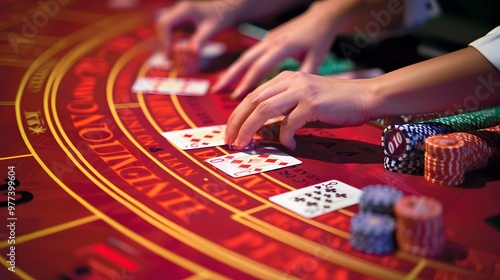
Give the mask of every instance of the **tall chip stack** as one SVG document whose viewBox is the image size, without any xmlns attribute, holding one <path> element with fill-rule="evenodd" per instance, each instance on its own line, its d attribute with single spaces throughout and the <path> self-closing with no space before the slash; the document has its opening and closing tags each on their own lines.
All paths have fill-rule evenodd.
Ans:
<svg viewBox="0 0 500 280">
<path fill-rule="evenodd" d="M 460 132 L 430 137 L 425 140 L 425 170 L 424 175 L 427 180 L 432 183 L 447 186 L 454 186 L 459 185 L 464 181 L 466 172 L 482 169 L 488 165 L 500 151 L 500 125 L 497 126 L 470 132 Z"/>
</svg>

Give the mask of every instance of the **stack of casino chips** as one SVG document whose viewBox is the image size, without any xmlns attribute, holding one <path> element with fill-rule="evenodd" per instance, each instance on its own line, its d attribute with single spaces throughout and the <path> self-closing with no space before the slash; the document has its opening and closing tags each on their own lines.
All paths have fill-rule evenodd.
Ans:
<svg viewBox="0 0 500 280">
<path fill-rule="evenodd" d="M 351 231 L 350 244 L 355 250 L 366 253 L 380 255 L 392 252 L 395 248 L 394 232 L 395 228 L 395 222 L 393 216 L 393 208 L 395 203 L 400 200 L 403 196 L 402 192 L 391 187 L 383 185 L 371 185 L 363 188 L 363 192 L 360 198 L 360 212 L 351 219 Z"/>
<path fill-rule="evenodd" d="M 446 117 L 464 113 L 464 109 L 458 109 L 456 110 L 452 110 L 440 113 L 428 113 L 424 114 L 404 115 L 391 117 L 381 118 L 374 121 L 382 126 L 386 126 L 400 124 L 406 124 L 411 123 L 422 122 L 434 119 Z"/>
<path fill-rule="evenodd" d="M 454 186 L 462 184 L 465 177 L 465 173 L 486 167 L 500 150 L 500 125 L 467 133 L 461 132 L 444 135 L 430 137 L 425 140 L 425 171 L 424 175 L 427 180 L 432 183 L 447 186 Z"/>
<path fill-rule="evenodd" d="M 441 255 L 446 241 L 443 220 L 443 213 L 442 206 L 439 201 L 428 197 L 411 195 L 404 197 L 395 204 L 394 209 L 396 220 L 396 237 L 398 248 L 405 252 L 422 257 L 427 257 L 432 258 Z"/>
<path fill-rule="evenodd" d="M 183 76 L 190 75 L 198 72 L 200 68 L 200 60 L 198 55 L 190 45 L 188 40 L 180 39 L 175 42 L 173 46 L 173 62 L 178 75 Z"/>
<path fill-rule="evenodd" d="M 424 163 L 425 139 L 431 136 L 456 132 L 463 132 L 472 131 L 500 124 L 500 107 L 496 107 L 479 111 L 447 117 L 437 119 L 425 122 L 399 125 L 391 125 L 385 128 L 381 138 L 385 156 L 384 161 L 384 167 L 388 170 L 395 172 L 410 174 L 421 174 L 424 170 Z"/>
</svg>

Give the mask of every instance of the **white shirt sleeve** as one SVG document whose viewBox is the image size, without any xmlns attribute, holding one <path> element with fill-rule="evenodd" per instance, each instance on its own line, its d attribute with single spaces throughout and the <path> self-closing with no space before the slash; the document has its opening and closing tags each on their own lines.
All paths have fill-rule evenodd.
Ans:
<svg viewBox="0 0 500 280">
<path fill-rule="evenodd" d="M 500 69 L 500 25 L 484 36 L 470 43 L 469 46 L 471 46 L 478 50 L 481 54 L 487 58 L 499 71 Z"/>
</svg>

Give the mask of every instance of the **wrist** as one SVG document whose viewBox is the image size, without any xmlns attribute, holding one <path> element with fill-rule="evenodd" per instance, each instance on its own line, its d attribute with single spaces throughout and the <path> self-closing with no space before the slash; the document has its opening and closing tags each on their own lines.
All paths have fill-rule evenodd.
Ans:
<svg viewBox="0 0 500 280">
<path fill-rule="evenodd" d="M 365 98 L 365 102 L 366 106 L 365 109 L 370 120 L 373 120 L 391 115 L 390 111 L 391 107 L 388 101 L 389 91 L 390 87 L 385 86 L 384 80 L 382 76 L 363 80 L 363 95 Z"/>
</svg>

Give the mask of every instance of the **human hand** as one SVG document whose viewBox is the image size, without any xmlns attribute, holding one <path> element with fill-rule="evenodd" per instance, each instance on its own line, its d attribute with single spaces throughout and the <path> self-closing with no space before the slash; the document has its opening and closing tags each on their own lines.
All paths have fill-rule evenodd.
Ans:
<svg viewBox="0 0 500 280">
<path fill-rule="evenodd" d="M 241 57 L 229 67 L 227 71 L 221 76 L 219 80 L 213 87 L 212 91 L 219 91 L 224 89 L 233 84 L 243 76 L 240 83 L 230 97 L 235 99 L 243 97 L 268 73 L 281 61 L 288 57 L 293 57 L 299 60 L 304 60 L 300 70 L 307 73 L 312 73 L 316 72 L 329 50 L 335 36 L 333 20 L 325 10 L 316 5 L 312 5 L 306 12 L 286 23 L 272 30 L 268 34 L 263 40 L 243 53 Z"/>
<path fill-rule="evenodd" d="M 371 90 L 370 79 L 362 80 L 345 80 L 319 76 L 306 73 L 285 71 L 270 81 L 260 86 L 246 97 L 237 107 L 229 118 L 226 130 L 225 143 L 240 147 L 247 146 L 251 141 L 253 136 L 268 119 L 284 115 L 286 116 L 282 121 L 279 138 L 281 143 L 289 149 L 294 149 L 296 145 L 294 138 L 295 131 L 304 126 L 307 122 L 320 121 L 341 126 L 355 126 L 360 125 L 370 120 L 371 99 L 370 88 Z"/>
<path fill-rule="evenodd" d="M 180 1 L 171 8 L 161 14 L 158 19 L 156 25 L 159 38 L 166 52 L 167 56 L 171 55 L 173 47 L 173 33 L 176 28 L 185 23 L 194 24 L 195 32 L 189 40 L 189 48 L 192 53 L 198 54 L 201 48 L 217 33 L 222 30 L 231 26 L 237 20 L 238 14 L 235 12 L 231 13 L 219 14 L 215 2 L 217 1 Z"/>
</svg>

